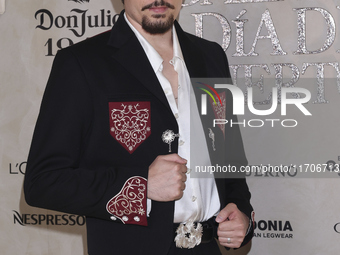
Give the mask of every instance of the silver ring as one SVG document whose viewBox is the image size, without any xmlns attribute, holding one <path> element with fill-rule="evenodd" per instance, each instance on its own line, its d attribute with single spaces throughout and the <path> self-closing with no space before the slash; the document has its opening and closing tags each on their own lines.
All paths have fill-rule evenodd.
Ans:
<svg viewBox="0 0 340 255">
<path fill-rule="evenodd" d="M 231 242 L 231 238 L 227 238 L 227 243 L 230 244 Z"/>
</svg>

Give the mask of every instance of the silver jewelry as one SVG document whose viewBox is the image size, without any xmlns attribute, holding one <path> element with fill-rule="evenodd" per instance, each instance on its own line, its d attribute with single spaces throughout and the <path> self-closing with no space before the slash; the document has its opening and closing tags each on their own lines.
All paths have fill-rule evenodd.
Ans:
<svg viewBox="0 0 340 255">
<path fill-rule="evenodd" d="M 162 137 L 163 142 L 168 144 L 169 146 L 169 152 L 171 152 L 171 144 L 177 136 L 178 138 L 179 136 L 179 134 L 175 134 L 172 130 L 167 130 L 163 132 Z"/>
<path fill-rule="evenodd" d="M 181 248 L 189 248 L 187 249 L 193 248 L 201 243 L 201 241 L 203 233 L 203 228 L 201 224 L 197 223 L 195 228 L 195 223 L 191 220 L 188 221 L 188 222 L 184 224 L 182 222 L 179 226 L 176 231 L 176 236 L 174 241 L 176 242 L 176 247 Z"/>
<path fill-rule="evenodd" d="M 227 238 L 227 243 L 230 244 L 231 242 L 231 238 Z"/>
</svg>

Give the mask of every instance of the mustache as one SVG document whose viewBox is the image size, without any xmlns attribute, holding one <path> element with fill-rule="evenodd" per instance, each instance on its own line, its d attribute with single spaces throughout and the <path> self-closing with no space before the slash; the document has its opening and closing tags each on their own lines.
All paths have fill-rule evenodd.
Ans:
<svg viewBox="0 0 340 255">
<path fill-rule="evenodd" d="M 171 9 L 175 9 L 174 5 L 173 5 L 169 3 L 164 1 L 165 0 L 159 0 L 161 1 L 156 1 L 150 4 L 144 6 L 144 8 L 143 6 L 141 10 L 143 11 L 150 8 L 154 7 L 163 6 L 167 7 Z"/>
</svg>

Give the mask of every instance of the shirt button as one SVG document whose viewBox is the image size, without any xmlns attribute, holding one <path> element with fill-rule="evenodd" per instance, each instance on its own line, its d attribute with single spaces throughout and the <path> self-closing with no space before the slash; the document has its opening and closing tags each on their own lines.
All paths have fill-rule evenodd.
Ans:
<svg viewBox="0 0 340 255">
<path fill-rule="evenodd" d="M 179 114 L 177 113 L 174 115 L 177 120 L 179 118 Z"/>
<path fill-rule="evenodd" d="M 180 146 L 184 145 L 185 142 L 182 140 L 180 140 L 179 144 Z"/>
<path fill-rule="evenodd" d="M 198 197 L 192 196 L 192 202 L 195 202 L 197 198 Z"/>
<path fill-rule="evenodd" d="M 180 83 L 179 85 L 178 83 L 178 89 L 182 88 L 181 87 Z"/>
</svg>

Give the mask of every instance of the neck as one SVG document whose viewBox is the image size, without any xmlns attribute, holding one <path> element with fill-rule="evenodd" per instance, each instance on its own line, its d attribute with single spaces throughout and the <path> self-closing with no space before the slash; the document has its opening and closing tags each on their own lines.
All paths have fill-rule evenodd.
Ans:
<svg viewBox="0 0 340 255">
<path fill-rule="evenodd" d="M 171 28 L 170 30 L 163 34 L 157 34 L 153 35 L 146 32 L 142 29 L 142 31 L 143 32 L 139 31 L 144 37 L 157 51 L 163 49 L 172 49 L 173 45 L 172 32 Z"/>
</svg>

